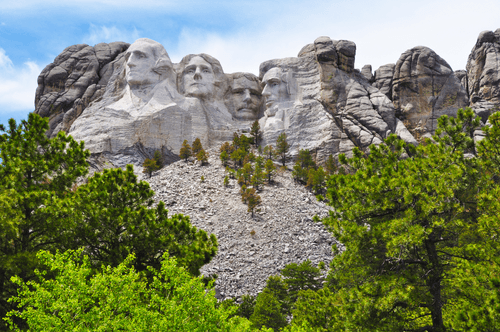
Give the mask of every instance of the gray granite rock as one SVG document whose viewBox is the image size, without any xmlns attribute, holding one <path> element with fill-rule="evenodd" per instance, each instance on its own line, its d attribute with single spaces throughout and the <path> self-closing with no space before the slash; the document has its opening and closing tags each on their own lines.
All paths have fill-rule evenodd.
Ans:
<svg viewBox="0 0 500 332">
<path fill-rule="evenodd" d="M 253 218 L 241 200 L 240 189 L 234 179 L 229 180 L 228 188 L 223 186 L 223 180 L 226 174 L 218 157 L 218 149 L 208 149 L 210 156 L 206 167 L 192 162 L 175 162 L 154 173 L 151 179 L 141 173 L 140 178 L 149 182 L 155 193 L 155 201 L 165 201 L 170 214 L 181 213 L 189 216 L 193 225 L 217 236 L 219 251 L 212 261 L 201 268 L 201 273 L 206 276 L 217 274 L 216 287 L 220 299 L 237 298 L 245 294 L 255 295 L 263 289 L 269 276 L 276 274 L 288 264 L 293 262 L 299 263 L 309 258 L 315 266 L 321 261 L 328 264 L 333 257 L 331 246 L 335 244 L 342 248 L 321 223 L 315 223 L 312 219 L 315 214 L 322 218 L 328 214 L 329 207 L 319 201 L 304 186 L 294 182 L 289 169 L 277 177 L 273 183 L 264 185 L 258 192 L 263 202 Z M 199 181 L 203 175 L 204 182 Z"/>
<path fill-rule="evenodd" d="M 102 89 L 107 83 L 109 76 L 105 74 L 112 65 L 110 65 L 120 54 L 126 50 L 129 44 L 120 42 L 107 44 L 101 43 L 93 47 L 83 44 L 74 45 L 67 48 L 50 64 L 44 68 L 38 78 L 38 85 L 35 98 L 35 113 L 39 114 L 44 117 L 49 117 L 49 135 L 55 135 L 60 130 L 68 130 L 71 124 L 91 101 L 99 97 L 103 93 Z"/>
<path fill-rule="evenodd" d="M 364 68 L 361 69 L 361 73 L 366 79 L 369 83 L 373 83 L 374 81 L 374 76 L 372 72 L 372 66 L 368 64 L 362 67 Z"/>
<path fill-rule="evenodd" d="M 400 118 L 412 134 L 417 138 L 432 135 L 437 127 L 437 118 L 443 115 L 455 116 L 458 109 L 468 105 L 467 95 L 465 89 L 460 82 L 447 62 L 429 48 L 421 46 L 417 46 L 403 53 L 396 64 L 392 85 L 392 100 Z"/>
<path fill-rule="evenodd" d="M 498 110 L 500 106 L 500 28 L 495 31 L 485 31 L 481 32 L 468 58 L 466 69 L 467 73 L 466 77 L 467 81 L 467 87 L 471 106 L 482 119 L 484 124 L 487 120 L 487 117 L 493 112 Z"/>
<path fill-rule="evenodd" d="M 387 64 L 378 68 L 375 72 L 374 77 L 374 82 L 371 84 L 378 89 L 392 101 L 392 85 L 395 68 L 396 64 Z"/>
</svg>

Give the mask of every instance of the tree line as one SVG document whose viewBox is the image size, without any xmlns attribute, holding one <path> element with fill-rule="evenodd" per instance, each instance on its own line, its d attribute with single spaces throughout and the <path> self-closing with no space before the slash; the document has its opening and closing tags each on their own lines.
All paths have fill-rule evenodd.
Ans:
<svg viewBox="0 0 500 332">
<path fill-rule="evenodd" d="M 125 170 L 106 170 L 91 177 L 79 187 L 75 180 L 87 174 L 86 152 L 82 143 L 77 143 L 63 133 L 52 139 L 46 138 L 47 121 L 33 114 L 18 127 L 12 119 L 0 139 L 0 224 L 0 278 L 2 290 L 0 302 L 4 324 L 23 330 L 92 330 L 101 327 L 108 330 L 131 329 L 137 330 L 244 331 L 258 330 L 289 331 L 498 331 L 500 327 L 500 219 L 500 113 L 491 115 L 480 140 L 476 134 L 480 124 L 471 108 L 459 109 L 456 117 L 440 117 L 435 135 L 415 147 L 392 135 L 365 153 L 355 147 L 350 158 L 340 154 L 339 165 L 326 166 L 324 184 L 311 189 L 322 195 L 333 210 L 321 221 L 342 246 L 332 246 L 335 255 L 330 265 L 313 266 L 309 261 L 287 265 L 279 275 L 269 277 L 265 288 L 256 298 L 244 296 L 239 305 L 230 300 L 219 302 L 214 298 L 213 281 L 199 277 L 199 268 L 213 257 L 218 249 L 216 239 L 190 225 L 188 216 L 169 216 L 162 203 L 154 207 L 148 183 L 137 181 L 130 166 Z M 255 136 L 235 135 L 233 142 L 221 147 L 220 159 L 228 168 L 228 174 L 243 186 L 259 187 L 258 178 L 252 181 L 258 167 L 268 177 L 265 167 L 271 146 L 256 155 L 249 146 L 257 144 Z M 294 177 L 307 185 L 304 169 L 318 171 L 310 159 L 310 153 L 302 150 L 294 168 Z"/>
</svg>

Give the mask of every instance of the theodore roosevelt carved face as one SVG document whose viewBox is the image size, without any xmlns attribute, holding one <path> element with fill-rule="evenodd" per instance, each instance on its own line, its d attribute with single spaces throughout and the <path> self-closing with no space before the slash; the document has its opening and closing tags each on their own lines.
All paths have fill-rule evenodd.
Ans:
<svg viewBox="0 0 500 332">
<path fill-rule="evenodd" d="M 262 95 L 261 94 L 260 82 L 256 76 L 248 73 L 236 73 L 233 78 L 232 91 L 233 105 L 234 109 L 233 114 L 233 118 L 240 120 L 253 120 L 258 119 Z"/>
</svg>

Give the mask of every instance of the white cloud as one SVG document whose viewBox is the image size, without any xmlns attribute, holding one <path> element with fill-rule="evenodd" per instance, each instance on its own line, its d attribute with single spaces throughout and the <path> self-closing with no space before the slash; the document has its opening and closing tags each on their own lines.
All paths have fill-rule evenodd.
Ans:
<svg viewBox="0 0 500 332">
<path fill-rule="evenodd" d="M 34 101 L 37 84 L 37 78 L 41 70 L 37 64 L 31 61 L 27 61 L 20 67 L 15 66 L 2 48 L 0 48 L 0 114 L 31 111 L 34 110 Z"/>
<path fill-rule="evenodd" d="M 94 45 L 103 42 L 109 43 L 110 42 L 121 41 L 130 43 L 138 39 L 140 35 L 138 30 L 134 27 L 132 30 L 120 29 L 115 26 L 99 26 L 91 24 L 89 29 L 89 33 L 83 38 L 83 42 L 90 45 Z"/>
<path fill-rule="evenodd" d="M 285 4 L 278 1 L 267 3 L 259 15 L 252 18 L 243 14 L 232 30 L 215 32 L 194 28 L 188 25 L 182 31 L 177 49 L 168 51 L 173 61 L 178 62 L 185 55 L 191 53 L 207 53 L 217 58 L 221 63 L 225 72 L 248 71 L 257 74 L 260 63 L 270 59 L 296 56 L 300 49 L 320 36 L 328 36 L 335 40 L 344 39 L 353 41 L 357 44 L 356 69 L 371 63 L 373 70 L 386 63 L 396 63 L 402 53 L 410 48 L 421 45 L 429 47 L 447 61 L 454 70 L 465 69 L 468 56 L 480 32 L 484 30 L 494 30 L 500 27 L 497 14 L 500 10 L 500 3 L 496 0 L 476 0 L 475 5 L 471 6 L 469 0 L 422 0 L 417 4 L 393 0 L 371 1 L 356 0 L 337 2 L 298 2 L 290 1 Z"/>
</svg>

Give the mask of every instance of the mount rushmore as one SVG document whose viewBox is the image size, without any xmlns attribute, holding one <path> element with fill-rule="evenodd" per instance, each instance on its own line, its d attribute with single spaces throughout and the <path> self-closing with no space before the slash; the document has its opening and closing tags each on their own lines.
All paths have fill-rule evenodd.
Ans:
<svg viewBox="0 0 500 332">
<path fill-rule="evenodd" d="M 275 143 L 278 135 L 285 131 L 293 155 L 300 149 L 311 149 L 320 163 L 331 154 L 348 153 L 356 146 L 363 150 L 394 133 L 407 142 L 417 144 L 419 140 L 434 133 L 439 115 L 456 115 L 456 110 L 470 105 L 485 124 L 490 113 L 498 110 L 500 102 L 500 30 L 481 32 L 469 56 L 465 70 L 453 71 L 446 61 L 429 48 L 418 46 L 404 52 L 396 63 L 382 66 L 373 72 L 370 64 L 355 70 L 356 46 L 354 42 L 320 37 L 300 50 L 297 57 L 269 60 L 260 65 L 258 76 L 250 73 L 225 73 L 218 60 L 207 54 L 189 54 L 177 64 L 173 63 L 163 45 L 144 37 L 131 44 L 120 42 L 91 46 L 80 44 L 68 47 L 39 74 L 34 112 L 49 118 L 49 137 L 63 130 L 84 143 L 94 156 L 121 168 L 128 163 L 139 165 L 157 150 L 161 150 L 165 163 L 175 161 L 183 141 L 199 138 L 205 147 L 214 147 L 231 139 L 234 132 L 242 133 L 249 132 L 252 123 L 258 119 L 263 135 L 263 145 Z"/>
</svg>

